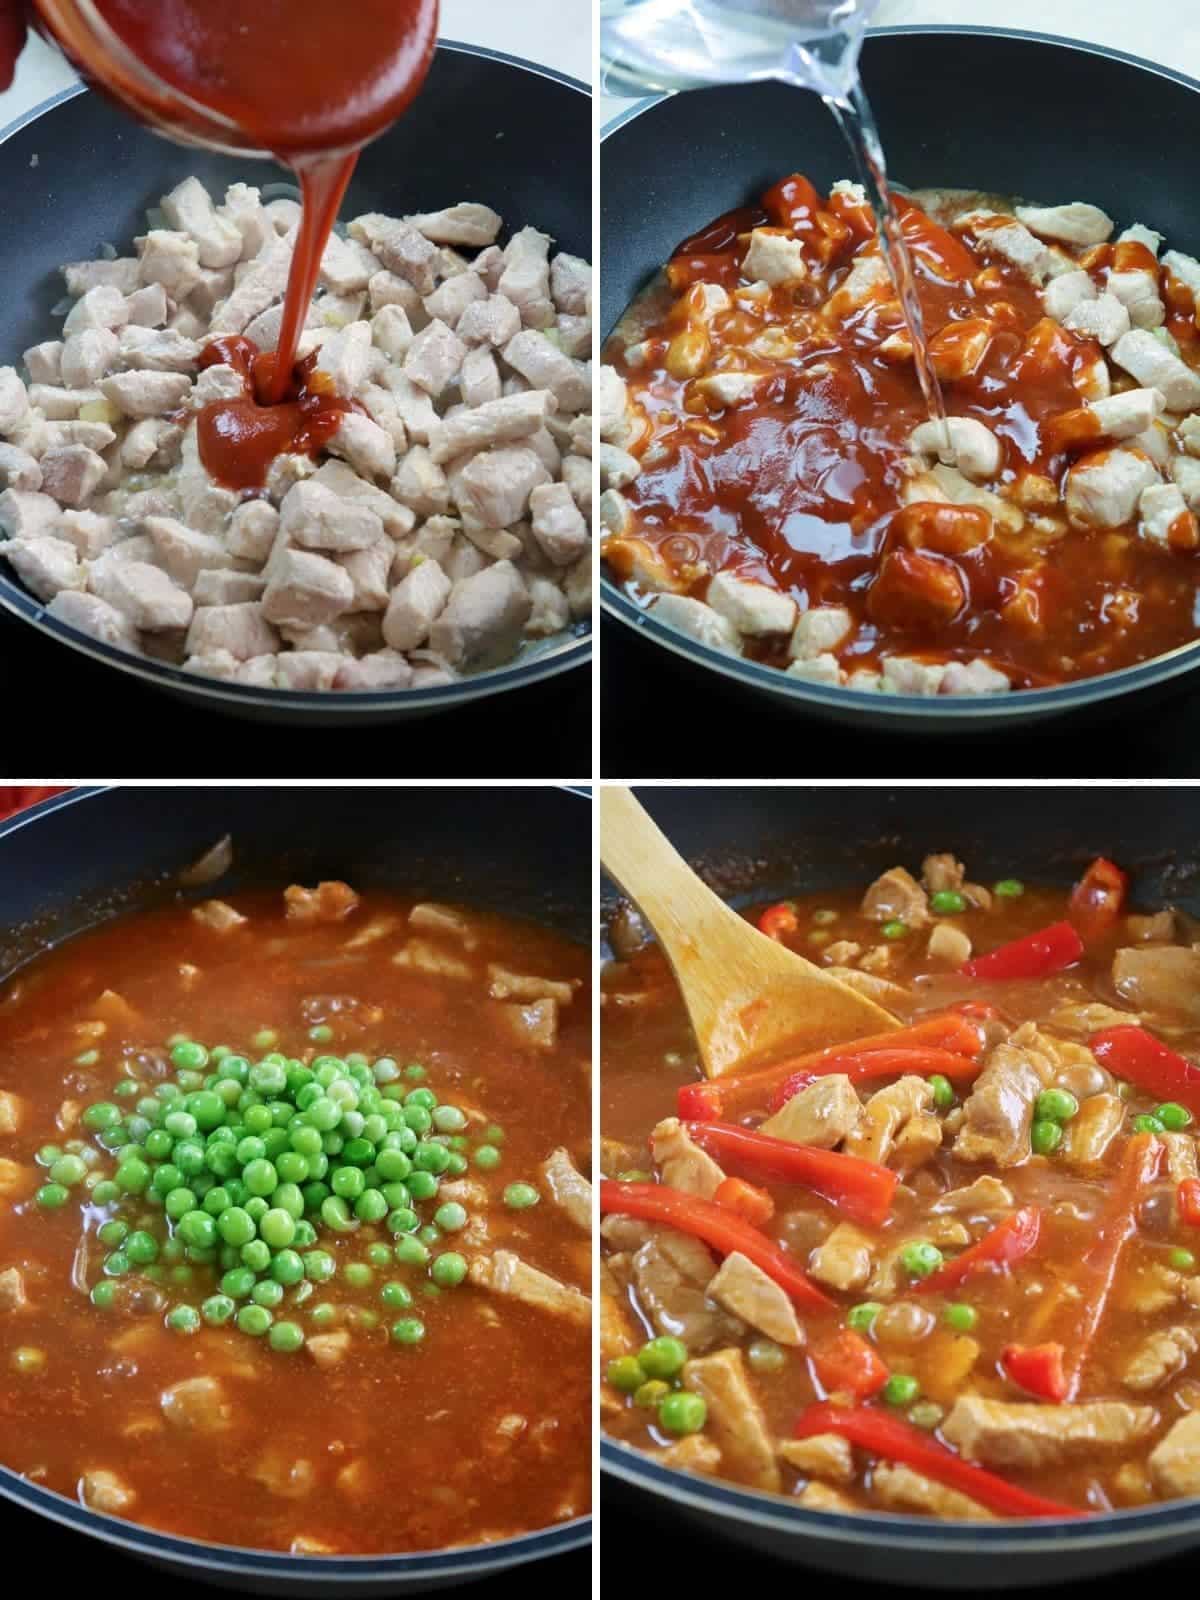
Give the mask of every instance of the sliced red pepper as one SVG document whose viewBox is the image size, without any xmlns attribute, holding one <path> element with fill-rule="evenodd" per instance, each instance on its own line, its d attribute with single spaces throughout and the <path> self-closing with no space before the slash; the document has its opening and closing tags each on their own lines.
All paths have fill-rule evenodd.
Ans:
<svg viewBox="0 0 1200 1600">
<path fill-rule="evenodd" d="M 775 1206 L 772 1197 L 765 1190 L 738 1177 L 727 1177 L 718 1186 L 713 1196 L 714 1203 L 726 1208 L 753 1225 L 761 1227 L 774 1216 Z"/>
<path fill-rule="evenodd" d="M 620 1182 L 606 1179 L 600 1183 L 600 1206 L 602 1214 L 625 1214 L 647 1221 L 664 1223 L 700 1239 L 724 1256 L 739 1251 L 771 1277 L 798 1305 L 822 1310 L 834 1310 L 834 1303 L 815 1286 L 790 1255 L 760 1231 L 720 1205 L 663 1185 Z"/>
<path fill-rule="evenodd" d="M 1033 1346 L 1012 1344 L 1003 1348 L 1000 1359 L 1001 1367 L 1013 1383 L 1035 1397 L 1059 1404 L 1067 1398 L 1069 1384 L 1064 1368 L 1064 1348 L 1059 1342 L 1047 1342 Z"/>
<path fill-rule="evenodd" d="M 910 253 L 933 277 L 941 281 L 966 281 L 974 277 L 979 269 L 979 263 L 963 242 L 937 223 L 925 212 L 904 196 L 893 194 L 893 201 L 901 219 L 901 230 Z"/>
<path fill-rule="evenodd" d="M 1086 942 L 1092 942 L 1101 939 L 1113 931 L 1123 909 L 1129 876 L 1108 859 L 1100 857 L 1094 860 L 1072 892 L 1069 903 L 1069 918 Z"/>
<path fill-rule="evenodd" d="M 801 1439 L 834 1432 L 877 1457 L 909 1465 L 926 1476 L 964 1494 L 1002 1516 L 1076 1518 L 1090 1513 L 1037 1495 L 963 1459 L 947 1447 L 900 1418 L 873 1407 L 844 1408 L 825 1401 L 807 1407 L 794 1427 L 794 1437 Z"/>
<path fill-rule="evenodd" d="M 858 1400 L 866 1399 L 879 1392 L 889 1380 L 889 1370 L 872 1344 L 858 1332 L 844 1328 L 816 1346 L 811 1353 L 813 1366 L 822 1386 L 827 1392 L 852 1394 Z"/>
<path fill-rule="evenodd" d="M 1079 961 L 1084 952 L 1083 943 L 1072 924 L 1064 920 L 966 962 L 960 970 L 967 976 L 1000 980 L 1042 977 L 1064 969 Z"/>
<path fill-rule="evenodd" d="M 1153 1134 L 1137 1134 L 1125 1146 L 1115 1184 L 1082 1261 L 1089 1282 L 1083 1286 L 1081 1319 L 1065 1343 L 1069 1399 L 1075 1399 L 1084 1366 L 1110 1300 L 1124 1247 L 1136 1231 L 1138 1210 L 1158 1172 L 1163 1147 Z"/>
<path fill-rule="evenodd" d="M 811 182 L 801 174 L 793 174 L 780 180 L 761 195 L 760 203 L 775 226 L 797 233 L 812 230 L 816 213 L 821 207 L 820 196 Z"/>
<path fill-rule="evenodd" d="M 796 932 L 800 923 L 793 908 L 785 903 L 781 903 L 766 908 L 757 919 L 757 926 L 760 932 L 777 941 L 782 940 L 785 935 Z"/>
<path fill-rule="evenodd" d="M 859 1157 L 800 1144 L 733 1124 L 705 1122 L 684 1125 L 692 1138 L 721 1164 L 739 1166 L 759 1180 L 792 1183 L 811 1189 L 851 1219 L 871 1228 L 881 1226 L 888 1216 L 898 1179 L 893 1169 Z"/>
<path fill-rule="evenodd" d="M 699 282 L 717 284 L 730 289 L 735 288 L 741 275 L 738 254 L 715 251 L 714 253 L 681 255 L 673 258 L 667 263 L 666 274 L 671 288 L 677 292 L 684 290 Z"/>
<path fill-rule="evenodd" d="M 789 1100 L 822 1077 L 837 1073 L 846 1075 L 855 1082 L 913 1074 L 921 1076 L 941 1075 L 955 1081 L 976 1076 L 980 1069 L 976 1060 L 946 1050 L 901 1048 L 893 1050 L 878 1050 L 862 1056 L 850 1053 L 840 1057 L 832 1057 L 822 1063 L 819 1071 L 810 1070 L 793 1073 L 774 1091 L 768 1102 L 769 1111 L 776 1112 Z"/>
<path fill-rule="evenodd" d="M 883 1049 L 912 1048 L 942 1049 L 973 1059 L 979 1055 L 984 1041 L 980 1028 L 965 1017 L 951 1012 L 925 1018 L 911 1026 L 810 1052 L 743 1075 L 730 1075 L 714 1081 L 682 1086 L 679 1092 L 679 1115 L 686 1120 L 718 1120 L 740 1109 L 752 1109 L 768 1104 L 773 1090 L 802 1070 L 816 1076 L 843 1069 L 828 1063 L 844 1061 L 848 1056 L 864 1056 Z"/>
<path fill-rule="evenodd" d="M 1200 1227 L 1200 1178 L 1189 1178 L 1179 1181 L 1176 1193 L 1176 1205 L 1180 1221 L 1189 1226 Z"/>
<path fill-rule="evenodd" d="M 1128 1080 L 1158 1101 L 1175 1101 L 1183 1105 L 1195 1115 L 1200 1116 L 1200 1069 L 1168 1047 L 1145 1029 L 1132 1025 L 1121 1025 L 1101 1031 L 1090 1039 L 1089 1046 L 1098 1061 L 1117 1077 Z"/>
<path fill-rule="evenodd" d="M 1040 1235 L 1042 1214 L 1039 1208 L 1031 1206 L 1019 1209 L 962 1252 L 926 1278 L 914 1284 L 913 1289 L 920 1291 L 942 1291 L 955 1287 L 974 1272 L 985 1269 L 1007 1269 L 1034 1250 Z"/>
</svg>

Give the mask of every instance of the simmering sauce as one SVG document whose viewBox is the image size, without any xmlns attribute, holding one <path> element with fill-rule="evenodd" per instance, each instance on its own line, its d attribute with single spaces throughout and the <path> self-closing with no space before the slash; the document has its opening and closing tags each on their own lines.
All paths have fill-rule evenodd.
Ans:
<svg viewBox="0 0 1200 1600">
<path fill-rule="evenodd" d="M 263 405 L 291 408 L 306 379 L 293 371 L 300 331 L 317 282 L 322 255 L 360 149 L 401 115 L 422 85 L 436 42 L 437 0 L 356 0 L 351 7 L 334 8 L 320 0 L 93 0 L 108 37 L 105 41 L 74 0 L 37 0 L 45 25 L 86 72 L 139 116 L 181 138 L 270 153 L 297 172 L 304 209 L 295 245 L 276 360 L 259 387 Z M 262 482 L 257 466 L 268 437 L 286 439 L 292 426 L 242 418 L 241 428 L 230 428 L 227 403 L 220 403 L 201 418 L 201 455 L 208 470 L 233 489 Z M 247 460 L 235 460 L 244 439 Z"/>
<path fill-rule="evenodd" d="M 1074 527 L 1062 513 L 1062 484 L 1079 451 L 1059 448 L 1048 419 L 1081 408 L 1105 354 L 1095 341 L 1071 334 L 1045 314 L 1038 286 L 986 248 L 970 228 L 953 233 L 912 201 L 895 197 L 914 270 L 929 352 L 951 415 L 982 421 L 1001 443 L 1002 467 L 986 487 L 1008 503 L 977 512 L 978 538 L 963 538 L 970 516 L 957 518 L 952 539 L 929 504 L 913 505 L 911 433 L 929 417 L 894 288 L 886 279 L 860 297 L 845 290 L 847 279 L 877 251 L 873 216 L 849 189 L 822 199 L 802 177 L 777 183 L 758 203 L 724 214 L 679 245 L 660 284 L 632 306 L 604 356 L 626 381 L 640 432 L 641 474 L 622 490 L 633 514 L 632 538 L 608 541 L 607 559 L 635 595 L 663 586 L 702 600 L 712 574 L 725 571 L 791 595 L 801 608 L 845 606 L 856 627 L 838 656 L 842 669 L 877 668 L 882 657 L 903 652 L 931 662 L 985 658 L 1023 688 L 1082 678 L 1147 659 L 1197 638 L 1195 559 L 1188 552 L 1147 543 L 1131 524 L 1108 530 Z M 1101 290 L 1110 269 L 1146 268 L 1160 275 L 1168 331 L 1189 366 L 1200 356 L 1193 298 L 1138 242 L 1122 241 L 1075 253 Z M 804 245 L 805 279 L 754 288 L 742 270 L 752 228 L 783 229 Z M 712 374 L 759 374 L 753 394 L 721 407 L 703 385 Z M 745 641 L 745 653 L 786 666 L 786 639 Z M 910 564 L 920 578 L 912 604 L 902 582 L 876 584 L 887 559 L 898 578 Z M 665 581 L 644 581 L 645 546 Z M 1114 394 L 1134 382 L 1115 371 Z M 711 301 L 714 284 L 730 299 Z"/>
</svg>

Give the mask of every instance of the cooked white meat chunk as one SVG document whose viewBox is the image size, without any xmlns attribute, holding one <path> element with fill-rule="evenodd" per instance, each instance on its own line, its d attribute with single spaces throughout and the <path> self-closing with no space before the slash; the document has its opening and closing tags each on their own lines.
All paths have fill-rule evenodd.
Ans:
<svg viewBox="0 0 1200 1600">
<path fill-rule="evenodd" d="M 1111 359 L 1144 386 L 1156 388 L 1162 393 L 1168 409 L 1174 411 L 1190 411 L 1200 407 L 1200 376 L 1193 371 L 1151 332 L 1144 329 L 1133 329 L 1117 341 L 1111 352 Z"/>
<path fill-rule="evenodd" d="M 695 1357 L 687 1362 L 683 1370 L 683 1386 L 705 1399 L 708 1413 L 707 1429 L 721 1450 L 723 1465 L 741 1482 L 769 1491 L 779 1491 L 781 1479 L 774 1446 L 760 1405 L 749 1384 L 740 1351 L 729 1348 L 708 1356 Z"/>
<path fill-rule="evenodd" d="M 798 1346 L 804 1343 L 805 1334 L 790 1298 L 782 1288 L 759 1267 L 736 1250 L 727 1256 L 708 1286 L 708 1295 L 746 1323 L 777 1343 L 787 1346 Z"/>
<path fill-rule="evenodd" d="M 651 608 L 651 614 L 661 621 L 703 644 L 726 653 L 737 653 L 739 637 L 733 625 L 724 617 L 703 602 L 682 595 L 664 594 L 658 597 Z"/>
<path fill-rule="evenodd" d="M 1100 1093 L 1086 1097 L 1081 1103 L 1078 1113 L 1065 1124 L 1061 1159 L 1071 1165 L 1085 1167 L 1101 1161 L 1112 1141 L 1120 1130 L 1126 1115 L 1126 1105 L 1116 1094 Z"/>
<path fill-rule="evenodd" d="M 1197 519 L 1176 483 L 1151 484 L 1142 492 L 1138 505 L 1138 537 L 1165 549 L 1194 549 L 1200 541 Z"/>
<path fill-rule="evenodd" d="M 669 1446 L 648 1452 L 652 1458 L 662 1465 L 675 1469 L 712 1475 L 718 1472 L 721 1462 L 721 1453 L 717 1444 L 702 1434 L 693 1434 L 680 1439 Z"/>
<path fill-rule="evenodd" d="M 407 221 L 427 238 L 438 244 L 478 248 L 492 244 L 500 230 L 502 220 L 499 214 L 486 205 L 472 202 L 461 202 L 440 211 L 413 215 Z"/>
<path fill-rule="evenodd" d="M 792 629 L 796 616 L 795 601 L 761 583 L 747 582 L 728 573 L 720 573 L 713 578 L 707 590 L 707 604 L 726 619 L 738 633 L 748 636 L 787 632 Z"/>
<path fill-rule="evenodd" d="M 517 570 L 510 561 L 501 560 L 456 584 L 445 607 L 432 625 L 430 640 L 431 648 L 453 666 L 473 667 L 506 658 L 512 654 L 531 609 L 529 594 Z"/>
<path fill-rule="evenodd" d="M 1003 452 L 1000 442 L 987 426 L 973 418 L 949 417 L 944 431 L 940 423 L 933 421 L 920 424 L 910 436 L 910 446 L 916 453 L 958 468 L 966 477 L 982 482 L 997 476 L 1003 461 Z"/>
<path fill-rule="evenodd" d="M 224 1388 L 218 1379 L 206 1375 L 180 1381 L 166 1388 L 161 1394 L 161 1407 L 166 1420 L 176 1427 L 201 1433 L 214 1433 L 224 1431 L 232 1426 L 234 1408 L 228 1399 Z"/>
<path fill-rule="evenodd" d="M 1093 339 L 1105 348 L 1114 347 L 1129 333 L 1131 322 L 1128 310 L 1116 296 L 1106 291 L 1095 298 L 1081 299 L 1061 320 L 1067 330 L 1083 338 Z"/>
<path fill-rule="evenodd" d="M 967 1393 L 957 1398 L 941 1429 L 946 1440 L 970 1461 L 1001 1470 L 1032 1471 L 1054 1466 L 1097 1462 L 1117 1456 L 1151 1432 L 1158 1418 L 1153 1408 L 1116 1401 L 1094 1401 L 1065 1405 L 1002 1402 Z"/>
<path fill-rule="evenodd" d="M 1159 481 L 1159 474 L 1152 461 L 1140 451 L 1119 448 L 1099 451 L 1084 457 L 1071 468 L 1066 480 L 1064 502 L 1070 521 L 1080 526 L 1102 529 L 1114 529 L 1132 519 L 1144 490 Z"/>
<path fill-rule="evenodd" d="M 995 1513 L 962 1493 L 947 1487 L 903 1464 L 880 1461 L 872 1472 L 872 1487 L 876 1499 L 887 1509 L 902 1511 L 914 1510 L 928 1513 L 944 1519 L 971 1521 L 995 1521 Z"/>
<path fill-rule="evenodd" d="M 1081 202 L 1073 202 L 1068 204 L 1045 207 L 1018 205 L 1015 209 L 1016 218 L 1029 229 L 1041 237 L 1075 245 L 1093 245 L 1105 242 L 1111 235 L 1114 225 L 1112 218 L 1096 206 Z"/>
<path fill-rule="evenodd" d="M 565 1319 L 578 1326 L 589 1326 L 591 1318 L 591 1306 L 588 1297 L 577 1289 L 561 1282 L 522 1261 L 513 1251 L 497 1250 L 490 1255 L 479 1255 L 472 1261 L 469 1272 L 470 1282 Z"/>
<path fill-rule="evenodd" d="M 1183 1372 L 1200 1344 L 1197 1333 L 1187 1326 L 1179 1325 L 1159 1330 L 1148 1336 L 1125 1363 L 1121 1376 L 1125 1386 L 1139 1393 L 1155 1390 L 1172 1378 Z"/>
<path fill-rule="evenodd" d="M 956 227 L 967 230 L 977 251 L 986 258 L 995 257 L 1015 267 L 1033 283 L 1040 284 L 1050 275 L 1053 261 L 1050 251 L 1023 223 L 1013 218 L 986 211 L 976 211 L 957 218 Z"/>
<path fill-rule="evenodd" d="M 518 308 L 523 325 L 532 328 L 546 328 L 553 325 L 555 310 L 550 294 L 549 248 L 552 241 L 548 236 L 531 227 L 525 227 L 513 235 L 503 252 L 503 270 L 493 287 L 505 298 Z"/>
<path fill-rule="evenodd" d="M 1042 302 L 1047 315 L 1062 323 L 1081 303 L 1097 299 L 1097 289 L 1089 273 L 1082 269 L 1061 274 L 1051 279 L 1042 292 Z"/>
<path fill-rule="evenodd" d="M 1186 1022 L 1200 1019 L 1200 950 L 1181 946 L 1125 947 L 1114 955 L 1112 973 L 1114 986 L 1119 994 L 1145 1017 L 1159 1017 L 1174 1022 Z"/>
<path fill-rule="evenodd" d="M 844 1074 L 829 1074 L 820 1078 L 787 1100 L 780 1110 L 761 1124 L 760 1131 L 771 1136 L 824 1149 L 832 1149 L 842 1142 L 857 1124 L 862 1111 L 862 1104 L 849 1077 Z"/>
<path fill-rule="evenodd" d="M 824 1240 L 812 1253 L 808 1268 L 810 1275 L 843 1293 L 860 1288 L 866 1284 L 871 1275 L 873 1260 L 873 1241 L 849 1222 L 837 1223 Z"/>
<path fill-rule="evenodd" d="M 927 1080 L 913 1075 L 907 1075 L 870 1096 L 863 1108 L 856 1126 L 848 1133 L 843 1147 L 846 1152 L 885 1165 L 895 1147 L 902 1129 L 921 1117 L 932 1104 L 932 1090 Z M 933 1148 L 940 1142 L 940 1123 L 936 1139 Z M 922 1121 L 936 1123 L 936 1119 L 924 1117 Z"/>
<path fill-rule="evenodd" d="M 678 1118 L 667 1118 L 657 1124 L 650 1137 L 651 1151 L 666 1184 L 672 1188 L 697 1195 L 706 1200 L 711 1199 L 725 1176 L 724 1171 L 690 1136 Z"/>
<path fill-rule="evenodd" d="M 561 1147 L 554 1150 L 542 1165 L 541 1169 L 553 1199 L 577 1228 L 590 1233 L 592 1224 L 592 1187 L 588 1179 L 576 1169 L 567 1151 Z"/>
<path fill-rule="evenodd" d="M 1018 1165 L 1029 1157 L 1034 1104 L 1038 1094 L 1052 1083 L 1057 1073 L 1056 1063 L 1018 1032 L 1012 1039 L 996 1046 L 987 1058 L 987 1062 L 963 1108 L 963 1123 L 953 1146 L 955 1157 L 966 1162 L 989 1161 L 1001 1167 Z"/>
<path fill-rule="evenodd" d="M 854 1477 L 854 1462 L 852 1448 L 847 1440 L 837 1434 L 822 1434 L 799 1440 L 784 1440 L 780 1442 L 778 1452 L 780 1459 L 804 1476 L 834 1483 L 850 1484 Z"/>
<path fill-rule="evenodd" d="M 80 1482 L 80 1497 L 85 1505 L 94 1510 L 119 1516 L 131 1511 L 137 1500 L 137 1494 L 122 1477 L 107 1469 L 85 1469 Z"/>
<path fill-rule="evenodd" d="M 122 612 L 100 597 L 72 590 L 60 590 L 51 600 L 47 608 L 47 614 L 103 643 L 133 651 L 138 648 L 138 631 L 133 622 Z"/>
<path fill-rule="evenodd" d="M 1200 1412 L 1192 1411 L 1175 1421 L 1167 1433 L 1150 1454 L 1148 1463 L 1152 1481 L 1160 1494 L 1175 1497 L 1190 1497 L 1200 1494 Z"/>
<path fill-rule="evenodd" d="M 30 1304 L 23 1272 L 18 1267 L 9 1267 L 0 1272 L 0 1312 L 12 1313 L 26 1309 Z"/>
<path fill-rule="evenodd" d="M 864 896 L 861 909 L 864 916 L 881 923 L 898 920 L 915 929 L 926 926 L 930 920 L 927 896 L 921 886 L 905 868 L 897 867 L 887 871 L 870 886 Z"/>
</svg>

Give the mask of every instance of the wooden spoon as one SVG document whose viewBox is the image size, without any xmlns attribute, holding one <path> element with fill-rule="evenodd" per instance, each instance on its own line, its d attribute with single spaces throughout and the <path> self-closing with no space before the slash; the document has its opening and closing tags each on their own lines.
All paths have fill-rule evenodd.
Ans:
<svg viewBox="0 0 1200 1600">
<path fill-rule="evenodd" d="M 666 954 L 680 987 L 707 1077 L 719 1077 L 747 1061 L 793 1047 L 799 1050 L 838 1043 L 900 1027 L 898 1020 L 881 1006 L 758 930 L 714 894 L 687 865 L 627 788 L 604 786 L 600 795 L 601 859 L 605 871 L 641 911 Z"/>
</svg>

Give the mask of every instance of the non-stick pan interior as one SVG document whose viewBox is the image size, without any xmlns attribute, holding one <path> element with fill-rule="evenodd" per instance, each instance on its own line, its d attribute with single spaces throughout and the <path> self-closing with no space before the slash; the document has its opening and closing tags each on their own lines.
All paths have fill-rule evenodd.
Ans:
<svg viewBox="0 0 1200 1600">
<path fill-rule="evenodd" d="M 370 210 L 408 213 L 446 206 L 466 198 L 486 202 L 503 215 L 506 232 L 530 223 L 554 235 L 560 248 L 590 258 L 590 96 L 551 75 L 498 57 L 443 44 L 438 50 L 423 91 L 397 125 L 363 151 L 342 212 L 343 217 Z M 6 288 L 0 318 L 0 364 L 19 360 L 22 350 L 49 336 L 56 324 L 50 310 L 63 294 L 61 263 L 95 256 L 106 242 L 124 254 L 146 226 L 146 210 L 183 177 L 194 173 L 215 193 L 236 180 L 259 185 L 295 181 L 277 165 L 177 146 L 137 125 L 96 93 L 80 93 L 27 124 L 0 145 L 5 227 L 0 232 L 0 276 Z"/>
<path fill-rule="evenodd" d="M 1054 203 L 1078 199 L 1101 205 L 1123 226 L 1137 220 L 1165 234 L 1172 247 L 1191 252 L 1200 247 L 1200 217 L 1187 167 L 1200 108 L 1197 86 L 1164 70 L 1088 47 L 998 31 L 883 30 L 867 38 L 862 57 L 863 82 L 873 105 L 893 178 L 904 185 L 975 188 Z M 849 155 L 829 114 L 815 94 L 772 83 L 679 94 L 633 117 L 604 141 L 602 161 L 602 327 L 605 333 L 678 242 L 718 214 L 748 201 L 785 173 L 802 170 L 820 189 L 851 173 Z"/>
<path fill-rule="evenodd" d="M 1069 884 L 1095 855 L 1108 855 L 1133 874 L 1133 900 L 1151 909 L 1169 903 L 1200 913 L 1200 844 L 1195 791 L 1178 787 L 1011 788 L 760 787 L 705 789 L 678 787 L 637 790 L 638 797 L 671 841 L 719 894 L 733 903 L 811 889 L 864 886 L 888 867 L 902 863 L 914 871 L 928 852 L 953 851 L 983 883 L 1014 875 L 1032 883 Z"/>
<path fill-rule="evenodd" d="M 0 856 L 5 884 L 3 925 L 0 929 L 0 977 L 53 942 L 109 917 L 180 893 L 179 875 L 227 832 L 233 838 L 234 864 L 230 873 L 206 892 L 219 893 L 240 885 L 342 878 L 353 885 L 457 901 L 538 922 L 581 942 L 590 936 L 590 803 L 577 793 L 557 788 L 125 788 L 63 798 L 0 828 Z"/>
</svg>

